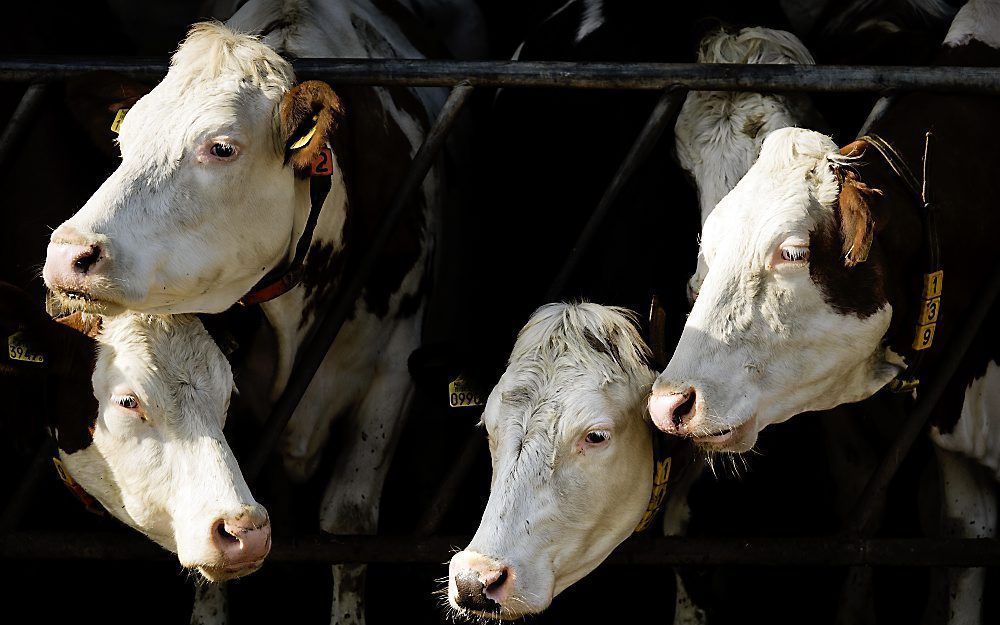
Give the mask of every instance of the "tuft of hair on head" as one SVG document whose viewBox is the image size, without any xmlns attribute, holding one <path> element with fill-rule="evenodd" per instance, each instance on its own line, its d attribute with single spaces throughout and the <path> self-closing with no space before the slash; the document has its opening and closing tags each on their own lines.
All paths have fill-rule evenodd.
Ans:
<svg viewBox="0 0 1000 625">
<path fill-rule="evenodd" d="M 234 74 L 262 89 L 268 97 L 280 97 L 295 81 L 292 65 L 272 48 L 253 35 L 237 32 L 219 22 L 211 21 L 193 25 L 171 59 L 171 73 L 183 75 L 190 82 L 216 79 L 227 74 Z"/>
<path fill-rule="evenodd" d="M 735 33 L 724 28 L 705 36 L 700 42 L 698 56 L 698 63 L 749 64 L 802 64 L 815 65 L 815 59 L 803 43 L 793 34 L 785 31 L 760 27 L 747 27 Z"/>
<path fill-rule="evenodd" d="M 640 335 L 635 312 L 626 309 L 585 302 L 572 303 L 553 303 L 544 305 L 535 311 L 519 334 L 510 358 L 511 364 L 524 359 L 550 361 L 563 360 L 581 367 L 598 371 L 608 380 L 625 378 L 629 382 L 645 383 L 652 372 L 649 367 L 650 351 Z"/>
</svg>

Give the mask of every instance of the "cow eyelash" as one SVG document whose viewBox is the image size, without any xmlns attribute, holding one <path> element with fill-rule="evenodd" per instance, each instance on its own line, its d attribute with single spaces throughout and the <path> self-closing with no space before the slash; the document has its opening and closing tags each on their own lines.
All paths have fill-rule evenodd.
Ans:
<svg viewBox="0 0 1000 625">
<path fill-rule="evenodd" d="M 810 254 L 808 247 L 798 246 L 781 247 L 781 256 L 782 260 L 790 262 L 808 262 Z"/>
<path fill-rule="evenodd" d="M 112 395 L 112 401 L 123 408 L 130 410 L 137 410 L 139 407 L 139 403 L 135 395 Z"/>
<path fill-rule="evenodd" d="M 587 433 L 584 438 L 585 442 L 592 445 L 597 445 L 605 442 L 609 440 L 611 436 L 610 432 L 603 430 L 596 430 Z"/>
</svg>

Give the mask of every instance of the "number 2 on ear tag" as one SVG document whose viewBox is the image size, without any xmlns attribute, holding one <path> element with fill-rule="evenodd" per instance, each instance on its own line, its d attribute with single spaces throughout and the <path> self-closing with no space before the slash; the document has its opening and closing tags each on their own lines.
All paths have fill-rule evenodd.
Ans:
<svg viewBox="0 0 1000 625">
<path fill-rule="evenodd" d="M 323 146 L 311 164 L 310 176 L 330 176 L 333 172 L 333 158 L 331 149 Z"/>
</svg>

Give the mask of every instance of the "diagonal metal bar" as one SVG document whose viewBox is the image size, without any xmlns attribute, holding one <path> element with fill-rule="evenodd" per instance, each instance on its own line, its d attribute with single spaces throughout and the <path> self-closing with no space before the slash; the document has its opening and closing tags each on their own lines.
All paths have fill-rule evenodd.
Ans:
<svg viewBox="0 0 1000 625">
<path fill-rule="evenodd" d="M 870 532 L 877 506 L 884 498 L 888 485 L 919 435 L 923 431 L 930 416 L 989 313 L 1000 291 L 1000 267 L 996 267 L 992 277 L 949 345 L 934 376 L 920 394 L 918 403 L 895 438 L 891 447 L 867 484 L 852 513 L 847 528 L 849 535 L 865 535 Z"/>
<path fill-rule="evenodd" d="M 292 63 L 297 75 L 345 84 L 420 86 L 453 86 L 464 83 L 477 87 L 543 87 L 601 89 L 636 89 L 659 90 L 676 87 L 692 90 L 722 90 L 824 92 L 882 92 L 891 90 L 966 93 L 1000 93 L 1000 70 L 988 67 L 955 67 L 763 65 L 674 63 L 597 63 L 513 61 L 456 61 L 421 59 L 353 59 L 299 58 Z M 162 58 L 47 57 L 0 57 L 0 81 L 20 82 L 61 80 L 97 71 L 111 71 L 135 78 L 156 79 L 167 73 L 168 61 Z"/>
<path fill-rule="evenodd" d="M 563 296 L 567 285 L 579 263 L 624 187 L 635 171 L 644 161 L 661 136 L 666 126 L 671 123 L 684 100 L 686 91 L 678 89 L 668 89 L 662 94 L 638 136 L 579 236 L 570 253 L 546 294 L 544 302 L 551 302 Z"/>
<path fill-rule="evenodd" d="M 248 481 L 253 481 L 260 472 L 268 458 L 344 323 L 353 310 L 390 237 L 412 196 L 419 188 L 442 148 L 452 127 L 473 89 L 472 85 L 460 84 L 453 88 L 441 111 L 416 154 L 375 236 L 366 250 L 355 273 L 324 314 L 311 340 L 306 343 L 296 362 L 293 375 L 273 408 L 260 436 L 259 443 L 253 454 L 245 464 L 243 471 Z"/>
<path fill-rule="evenodd" d="M 42 83 L 29 85 L 11 116 L 0 138 L 0 169 L 6 166 L 14 149 L 17 147 L 28 130 L 49 90 L 49 85 Z"/>
</svg>

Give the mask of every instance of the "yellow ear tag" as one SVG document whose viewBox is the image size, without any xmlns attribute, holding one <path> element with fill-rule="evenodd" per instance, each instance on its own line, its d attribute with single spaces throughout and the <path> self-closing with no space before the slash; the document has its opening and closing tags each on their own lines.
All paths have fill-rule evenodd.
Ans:
<svg viewBox="0 0 1000 625">
<path fill-rule="evenodd" d="M 452 408 L 484 406 L 486 401 L 461 375 L 450 382 L 448 390 L 449 394 L 449 406 Z"/>
<path fill-rule="evenodd" d="M 120 128 L 123 121 L 126 115 L 130 109 L 126 108 L 117 111 L 115 117 L 111 126 L 112 131 L 117 134 L 120 132 Z"/>
<path fill-rule="evenodd" d="M 300 149 L 309 143 L 309 142 L 315 134 L 317 129 L 318 113 L 312 117 L 313 125 L 307 133 L 306 133 L 289 146 L 290 150 Z"/>
<path fill-rule="evenodd" d="M 27 339 L 23 332 L 18 332 L 8 337 L 8 356 L 10 360 L 38 363 L 44 363 L 45 359 L 44 355 L 34 350 Z"/>
</svg>

